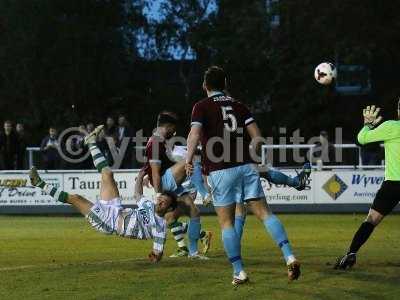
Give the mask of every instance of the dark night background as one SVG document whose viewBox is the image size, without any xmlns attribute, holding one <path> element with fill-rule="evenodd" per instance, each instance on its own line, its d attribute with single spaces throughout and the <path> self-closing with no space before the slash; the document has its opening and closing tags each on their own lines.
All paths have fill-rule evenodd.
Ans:
<svg viewBox="0 0 400 300">
<path fill-rule="evenodd" d="M 63 128 L 86 121 L 102 122 L 107 115 L 124 112 L 135 129 L 144 128 L 147 134 L 154 126 L 156 114 L 163 109 L 176 110 L 182 119 L 182 134 L 186 134 L 192 105 L 204 95 L 201 89 L 202 74 L 205 68 L 213 63 L 223 66 L 229 74 L 231 94 L 252 107 L 265 135 L 276 135 L 278 126 L 287 127 L 289 133 L 299 127 L 306 138 L 316 135 L 324 129 L 333 134 L 335 127 L 343 127 L 345 141 L 352 143 L 361 123 L 360 109 L 367 104 L 374 103 L 381 105 L 386 118 L 393 118 L 399 93 L 398 72 L 400 65 L 400 20 L 398 16 L 399 1 L 350 0 L 332 1 L 304 0 L 300 1 L 288 0 L 275 1 L 253 0 L 168 0 L 164 1 L 90 0 L 0 0 L 0 121 L 8 119 L 25 123 L 35 146 L 51 124 Z M 313 79 L 313 69 L 322 61 L 331 61 L 339 65 L 362 65 L 371 83 L 371 89 L 364 93 L 342 94 L 333 87 L 323 87 Z M 278 15 L 280 22 L 273 22 Z"/>
</svg>

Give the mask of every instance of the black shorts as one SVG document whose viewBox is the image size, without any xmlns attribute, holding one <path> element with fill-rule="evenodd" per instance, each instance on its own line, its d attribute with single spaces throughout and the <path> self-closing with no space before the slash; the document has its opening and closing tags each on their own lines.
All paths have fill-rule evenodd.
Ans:
<svg viewBox="0 0 400 300">
<path fill-rule="evenodd" d="M 389 214 L 396 206 L 399 202 L 400 198 L 400 181 L 384 181 L 381 187 L 377 193 L 371 208 L 377 211 L 383 215 Z"/>
</svg>

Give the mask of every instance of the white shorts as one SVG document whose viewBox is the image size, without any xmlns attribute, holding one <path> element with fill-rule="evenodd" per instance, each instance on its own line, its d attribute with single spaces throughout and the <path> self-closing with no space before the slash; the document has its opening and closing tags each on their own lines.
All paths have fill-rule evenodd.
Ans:
<svg viewBox="0 0 400 300">
<path fill-rule="evenodd" d="M 114 200 L 108 201 L 101 200 L 96 202 L 92 207 L 90 212 L 86 217 L 93 228 L 103 233 L 108 234 L 113 234 L 117 229 L 117 220 L 120 213 L 123 209 L 121 202 L 121 198 L 115 198 Z"/>
</svg>

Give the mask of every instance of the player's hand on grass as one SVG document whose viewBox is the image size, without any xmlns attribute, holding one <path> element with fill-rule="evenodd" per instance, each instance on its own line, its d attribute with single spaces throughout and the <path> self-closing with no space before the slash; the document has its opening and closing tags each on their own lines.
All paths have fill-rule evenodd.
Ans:
<svg viewBox="0 0 400 300">
<path fill-rule="evenodd" d="M 163 253 L 164 252 L 158 252 L 152 251 L 148 256 L 149 260 L 153 263 L 157 263 L 158 262 L 162 259 Z"/>
<path fill-rule="evenodd" d="M 375 107 L 375 105 L 371 105 L 373 106 L 368 106 L 363 110 L 364 124 L 366 126 L 373 128 L 382 121 L 382 117 L 379 115 L 380 111 L 380 109 L 379 107 Z"/>
</svg>

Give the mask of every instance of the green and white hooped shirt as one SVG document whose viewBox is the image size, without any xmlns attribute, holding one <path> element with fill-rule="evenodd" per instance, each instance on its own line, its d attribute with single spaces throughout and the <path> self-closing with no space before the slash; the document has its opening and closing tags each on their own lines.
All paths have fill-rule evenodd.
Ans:
<svg viewBox="0 0 400 300">
<path fill-rule="evenodd" d="M 137 208 L 131 210 L 131 213 L 126 216 L 124 220 L 124 229 L 121 235 L 125 237 L 137 239 L 153 239 L 153 250 L 159 252 L 163 252 L 164 246 L 166 239 L 167 229 L 166 222 L 164 218 L 158 216 L 155 211 L 155 205 L 151 199 L 143 196 L 137 203 Z"/>
</svg>

